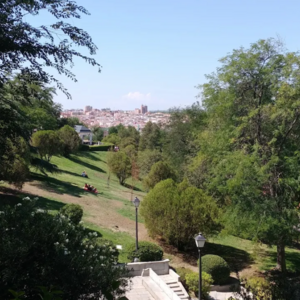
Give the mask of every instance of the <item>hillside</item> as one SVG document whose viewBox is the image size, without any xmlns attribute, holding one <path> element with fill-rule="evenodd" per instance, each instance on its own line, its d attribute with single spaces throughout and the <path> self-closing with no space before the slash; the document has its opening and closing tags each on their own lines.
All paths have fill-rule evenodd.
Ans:
<svg viewBox="0 0 300 300">
<path fill-rule="evenodd" d="M 0 186 L 1 200 L 1 205 L 17 200 L 25 195 L 39 196 L 39 206 L 53 212 L 57 211 L 66 203 L 73 203 L 80 204 L 84 210 L 83 220 L 86 226 L 101 233 L 103 237 L 123 246 L 119 260 L 126 263 L 126 245 L 134 241 L 135 233 L 135 209 L 130 200 L 136 196 L 142 200 L 145 195 L 140 182 L 137 183 L 137 188 L 133 191 L 129 188 L 120 185 L 117 178 L 113 175 L 109 175 L 106 159 L 107 152 L 81 152 L 68 158 L 60 157 L 53 157 L 51 163 L 57 166 L 58 172 L 51 174 L 44 174 L 32 169 L 32 180 L 26 183 L 21 192 L 3 184 Z M 232 272 L 239 271 L 246 275 L 251 274 L 256 270 L 265 270 L 274 266 L 276 259 L 276 249 L 261 245 L 257 245 L 249 241 L 230 236 L 220 236 L 215 238 L 211 238 L 204 248 L 204 252 L 218 254 L 225 258 L 230 264 Z M 164 245 L 165 251 L 165 257 L 170 259 L 173 266 L 184 266 L 196 270 L 197 251 L 190 253 L 182 253 L 171 247 Z M 287 249 L 287 264 L 289 269 L 294 271 L 300 268 L 300 252 L 296 249 Z M 139 216 L 139 240 L 150 240 L 143 223 L 143 219 Z M 82 190 L 85 183 L 95 186 L 100 191 L 98 195 Z M 86 179 L 80 175 L 84 170 L 90 178 Z M 127 184 L 131 184 L 131 179 L 127 179 Z"/>
</svg>

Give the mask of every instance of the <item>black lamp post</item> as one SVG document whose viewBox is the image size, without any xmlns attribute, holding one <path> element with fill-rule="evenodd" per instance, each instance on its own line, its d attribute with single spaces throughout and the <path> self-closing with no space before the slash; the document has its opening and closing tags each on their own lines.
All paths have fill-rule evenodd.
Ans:
<svg viewBox="0 0 300 300">
<path fill-rule="evenodd" d="M 202 277 L 201 262 L 201 248 L 203 248 L 206 240 L 201 234 L 200 232 L 195 238 L 196 245 L 198 249 L 199 255 L 199 289 L 198 296 L 199 300 L 201 300 L 202 281 Z"/>
<path fill-rule="evenodd" d="M 133 201 L 134 204 L 136 209 L 136 252 L 138 249 L 138 209 L 140 202 L 140 201 L 136 196 L 135 199 Z"/>
</svg>

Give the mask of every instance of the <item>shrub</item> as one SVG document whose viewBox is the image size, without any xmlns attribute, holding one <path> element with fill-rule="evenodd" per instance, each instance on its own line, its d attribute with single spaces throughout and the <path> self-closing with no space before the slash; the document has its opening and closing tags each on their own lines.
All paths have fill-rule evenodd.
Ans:
<svg viewBox="0 0 300 300">
<path fill-rule="evenodd" d="M 81 221 L 83 214 L 83 210 L 80 205 L 76 204 L 67 204 L 60 209 L 61 214 L 65 215 L 67 217 L 71 220 L 71 222 L 77 225 Z"/>
<path fill-rule="evenodd" d="M 246 289 L 251 291 L 254 296 L 253 299 L 258 300 L 258 299 L 265 300 L 272 299 L 272 294 L 270 284 L 265 278 L 259 277 L 250 277 L 245 283 L 245 285 Z"/>
<path fill-rule="evenodd" d="M 177 268 L 176 271 L 179 276 L 180 276 L 180 280 L 183 286 L 184 286 L 187 291 L 188 289 L 188 287 L 186 282 L 186 278 L 187 274 L 194 272 L 189 269 L 182 267 L 181 268 Z"/>
<path fill-rule="evenodd" d="M 82 144 L 79 146 L 79 150 L 82 151 L 89 151 L 90 148 L 89 145 Z"/>
<path fill-rule="evenodd" d="M 207 273 L 211 275 L 215 284 L 224 284 L 228 280 L 230 275 L 230 271 L 229 267 L 227 263 L 222 257 L 215 255 L 204 255 L 202 259 L 202 270 Z M 199 265 L 199 261 L 198 259 L 198 263 Z"/>
<path fill-rule="evenodd" d="M 199 289 L 198 290 L 199 280 L 199 273 L 194 272 L 190 272 L 186 274 L 186 283 L 189 291 L 194 292 L 194 293 L 197 297 L 198 293 Z M 202 289 L 201 293 L 203 298 L 206 299 L 208 296 L 210 289 L 210 287 L 213 282 L 212 276 L 204 272 L 202 272 Z"/>
<path fill-rule="evenodd" d="M 40 299 L 38 287 L 52 288 L 62 292 L 61 299 L 88 299 L 93 300 L 106 298 L 111 299 L 116 295 L 124 294 L 127 283 L 127 272 L 125 267 L 115 267 L 117 261 L 112 248 L 105 245 L 98 245 L 98 233 L 90 232 L 80 225 L 74 226 L 63 214 L 52 215 L 40 209 L 36 209 L 33 201 L 27 197 L 20 203 L 14 206 L 2 208 L 0 214 L 0 228 L 1 232 L 0 247 L 0 267 L 1 271 L 0 284 L 0 299 L 6 300 L 13 298 L 9 294 L 9 290 L 25 293 L 27 299 Z"/>
<path fill-rule="evenodd" d="M 135 243 L 130 244 L 127 249 L 128 253 L 128 259 L 132 261 L 135 259 L 133 258 L 138 258 L 140 262 L 154 261 L 158 261 L 162 260 L 163 256 L 163 252 L 162 248 L 155 244 L 150 242 L 145 241 L 141 241 L 138 246 L 138 250 L 136 253 L 135 244 Z"/>
</svg>

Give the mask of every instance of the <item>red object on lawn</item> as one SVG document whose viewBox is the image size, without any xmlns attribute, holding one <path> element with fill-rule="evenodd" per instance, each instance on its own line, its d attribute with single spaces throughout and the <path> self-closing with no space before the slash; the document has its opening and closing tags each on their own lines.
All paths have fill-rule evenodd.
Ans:
<svg viewBox="0 0 300 300">
<path fill-rule="evenodd" d="M 86 191 L 97 194 L 98 192 L 96 189 L 95 191 L 89 190 L 89 189 L 84 187 L 83 189 Z"/>
</svg>

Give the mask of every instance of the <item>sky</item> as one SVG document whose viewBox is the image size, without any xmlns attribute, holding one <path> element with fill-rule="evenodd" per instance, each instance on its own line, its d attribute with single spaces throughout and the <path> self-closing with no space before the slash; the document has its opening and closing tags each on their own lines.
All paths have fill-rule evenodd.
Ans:
<svg viewBox="0 0 300 300">
<path fill-rule="evenodd" d="M 143 104 L 148 106 L 148 110 L 166 110 L 173 107 L 184 107 L 192 104 L 199 99 L 195 97 L 200 93 L 196 86 L 206 82 L 205 74 L 211 74 L 220 65 L 218 60 L 241 46 L 248 48 L 250 44 L 262 39 L 279 37 L 290 51 L 300 51 L 300 1 L 296 0 L 125 0 L 76 0 L 78 4 L 84 6 L 92 15 L 83 15 L 80 20 L 76 19 L 68 20 L 71 24 L 86 30 L 91 36 L 98 48 L 97 54 L 93 56 L 102 66 L 100 73 L 92 66 L 76 58 L 72 72 L 78 77 L 76 83 L 65 77 L 57 76 L 72 95 L 71 101 L 59 91 L 53 100 L 61 103 L 64 109 L 79 108 L 90 105 L 96 108 L 105 108 L 131 110 L 139 107 Z M 44 13 L 28 21 L 37 25 L 50 25 L 52 21 L 48 14 Z M 77 49 L 87 55 L 83 48 Z"/>
</svg>

